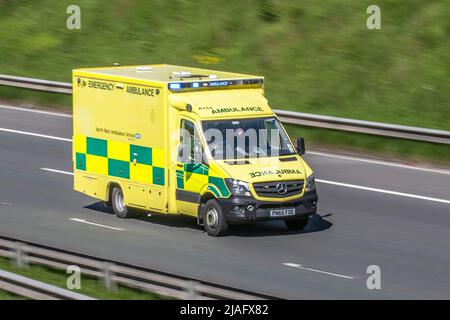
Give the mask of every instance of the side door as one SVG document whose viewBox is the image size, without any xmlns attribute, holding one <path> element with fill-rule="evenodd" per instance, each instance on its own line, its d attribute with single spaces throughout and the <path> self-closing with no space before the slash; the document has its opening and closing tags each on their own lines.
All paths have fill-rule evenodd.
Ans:
<svg viewBox="0 0 450 320">
<path fill-rule="evenodd" d="M 176 167 L 176 202 L 180 213 L 197 216 L 200 199 L 200 193 L 204 186 L 208 184 L 208 174 L 209 168 L 203 160 L 203 148 L 198 129 L 194 121 L 186 117 L 180 117 L 180 131 L 178 151 Z"/>
</svg>

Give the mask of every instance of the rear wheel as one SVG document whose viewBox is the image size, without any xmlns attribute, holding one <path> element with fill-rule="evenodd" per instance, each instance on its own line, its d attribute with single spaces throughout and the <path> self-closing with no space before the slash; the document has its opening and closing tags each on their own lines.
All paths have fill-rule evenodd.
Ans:
<svg viewBox="0 0 450 320">
<path fill-rule="evenodd" d="M 128 208 L 126 207 L 123 192 L 120 187 L 114 187 L 111 195 L 111 199 L 112 207 L 114 212 L 118 218 L 129 218 L 130 214 Z"/>
<path fill-rule="evenodd" d="M 210 199 L 212 200 L 207 201 L 204 207 L 204 211 L 203 216 L 204 227 L 208 235 L 216 237 L 221 236 L 225 234 L 228 228 L 228 224 L 227 223 L 221 207 L 219 203 L 214 199 Z"/>
<path fill-rule="evenodd" d="M 308 223 L 309 219 L 309 217 L 308 217 L 301 219 L 289 220 L 285 220 L 285 223 L 288 229 L 293 230 L 297 230 L 299 231 L 304 230 Z"/>
</svg>

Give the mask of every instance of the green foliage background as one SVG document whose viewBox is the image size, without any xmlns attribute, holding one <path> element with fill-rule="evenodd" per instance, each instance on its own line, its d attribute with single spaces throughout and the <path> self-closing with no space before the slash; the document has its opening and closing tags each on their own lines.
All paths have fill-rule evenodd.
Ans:
<svg viewBox="0 0 450 320">
<path fill-rule="evenodd" d="M 450 0 L 377 0 L 376 4 L 381 7 L 382 30 L 368 30 L 366 26 L 367 7 L 375 2 L 369 0 L 326 0 L 322 1 L 268 0 L 193 1 L 183 0 L 113 0 L 109 1 L 91 0 L 0 0 L 0 73 L 64 81 L 70 81 L 71 69 L 78 67 L 112 65 L 165 63 L 265 75 L 266 79 L 266 93 L 272 106 L 276 108 L 384 122 L 450 130 Z M 8 99 L 34 100 L 59 105 L 70 106 L 70 98 L 60 95 L 40 94 L 0 87 L 0 97 Z M 66 29 L 67 7 L 74 3 L 81 7 L 81 30 Z M 419 143 L 405 153 L 413 155 Z"/>
</svg>

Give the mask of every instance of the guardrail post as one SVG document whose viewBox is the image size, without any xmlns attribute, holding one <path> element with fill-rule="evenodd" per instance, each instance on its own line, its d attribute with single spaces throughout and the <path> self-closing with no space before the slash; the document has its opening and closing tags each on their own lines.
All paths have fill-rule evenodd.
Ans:
<svg viewBox="0 0 450 320">
<path fill-rule="evenodd" d="M 199 296 L 196 289 L 199 283 L 195 281 L 188 281 L 185 289 L 186 291 L 186 300 L 198 300 L 199 298 Z"/>
<path fill-rule="evenodd" d="M 16 242 L 14 245 L 14 256 L 13 260 L 14 264 L 20 268 L 24 267 L 28 265 L 27 260 L 25 248 L 25 244 L 20 242 Z"/>
<path fill-rule="evenodd" d="M 114 274 L 112 270 L 114 264 L 108 262 L 104 262 L 102 265 L 102 275 L 103 273 L 102 280 L 103 284 L 107 290 L 111 292 L 117 290 L 117 285 L 115 281 L 113 279 Z"/>
</svg>

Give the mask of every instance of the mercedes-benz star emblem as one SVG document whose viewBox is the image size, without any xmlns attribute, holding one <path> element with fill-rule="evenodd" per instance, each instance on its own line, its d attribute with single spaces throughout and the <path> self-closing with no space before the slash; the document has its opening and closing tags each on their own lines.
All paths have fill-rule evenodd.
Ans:
<svg viewBox="0 0 450 320">
<path fill-rule="evenodd" d="M 285 194 L 287 191 L 287 187 L 286 183 L 278 183 L 276 186 L 278 193 L 281 195 Z"/>
</svg>

